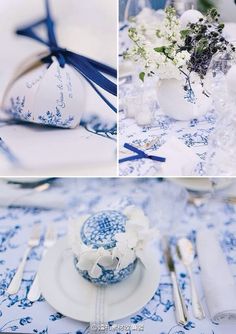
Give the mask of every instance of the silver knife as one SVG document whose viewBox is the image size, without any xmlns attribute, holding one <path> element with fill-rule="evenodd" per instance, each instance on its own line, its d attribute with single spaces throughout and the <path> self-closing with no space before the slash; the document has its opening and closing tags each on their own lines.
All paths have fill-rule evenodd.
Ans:
<svg viewBox="0 0 236 334">
<path fill-rule="evenodd" d="M 167 237 L 163 237 L 162 244 L 162 245 L 167 266 L 169 270 L 173 286 L 173 295 L 175 307 L 175 312 L 176 320 L 178 324 L 183 325 L 187 324 L 188 320 L 188 315 L 186 306 L 177 281 L 176 272 L 174 263 L 171 252 L 169 243 L 169 239 Z"/>
</svg>

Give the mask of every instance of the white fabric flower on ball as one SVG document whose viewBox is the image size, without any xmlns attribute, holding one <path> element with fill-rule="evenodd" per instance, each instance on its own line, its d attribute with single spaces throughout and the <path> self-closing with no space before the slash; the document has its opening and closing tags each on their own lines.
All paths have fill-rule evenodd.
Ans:
<svg viewBox="0 0 236 334">
<path fill-rule="evenodd" d="M 102 274 L 102 270 L 101 266 L 108 270 L 118 271 L 128 266 L 135 261 L 137 257 L 145 264 L 145 251 L 153 238 L 155 238 L 156 233 L 155 229 L 149 229 L 149 219 L 140 208 L 133 206 L 129 206 L 124 210 L 124 214 L 127 218 L 125 228 L 125 232 L 115 234 L 116 246 L 111 249 L 105 249 L 104 247 L 94 248 L 83 243 L 80 236 L 81 227 L 88 217 L 89 216 L 82 216 L 77 221 L 73 221 L 69 226 L 69 230 L 68 237 L 70 246 L 78 261 L 76 264 L 77 268 L 83 271 L 87 271 L 90 277 L 95 278 L 99 278 Z"/>
<path fill-rule="evenodd" d="M 112 258 L 111 254 L 109 250 L 106 250 L 102 247 L 101 247 L 97 249 L 93 249 L 90 247 L 83 244 L 80 249 L 81 252 L 78 258 L 78 261 L 76 265 L 80 270 L 84 270 L 88 271 L 88 274 L 93 278 L 99 278 L 102 274 L 102 270 L 100 266 L 98 265 L 100 264 L 104 266 L 109 266 L 111 267 L 113 261 Z"/>
<path fill-rule="evenodd" d="M 157 233 L 155 229 L 149 229 L 149 221 L 147 217 L 141 209 L 134 206 L 131 206 L 126 208 L 124 212 L 128 218 L 126 225 L 126 229 L 125 233 L 120 233 L 116 234 L 115 238 L 117 242 L 116 244 L 116 248 L 112 254 L 119 258 L 119 267 L 123 268 L 137 257 L 141 259 L 144 258 L 143 253 L 147 247 L 150 242 L 154 239 Z"/>
</svg>

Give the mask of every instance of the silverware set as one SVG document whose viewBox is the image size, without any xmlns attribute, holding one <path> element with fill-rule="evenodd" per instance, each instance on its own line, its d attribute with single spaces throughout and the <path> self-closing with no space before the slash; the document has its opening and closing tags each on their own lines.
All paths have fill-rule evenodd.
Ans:
<svg viewBox="0 0 236 334">
<path fill-rule="evenodd" d="M 24 253 L 21 261 L 7 289 L 7 291 L 10 295 L 15 294 L 19 291 L 22 281 L 24 272 L 28 257 L 33 248 L 39 246 L 41 237 L 41 229 L 37 224 L 33 229 L 30 239 L 28 240 L 27 247 Z M 56 241 L 57 237 L 56 233 L 53 226 L 48 226 L 45 236 L 43 245 L 44 247 L 42 258 L 44 257 L 48 249 L 54 245 Z M 39 299 L 41 292 L 39 284 L 38 272 L 36 272 L 33 282 L 29 290 L 27 297 L 29 300 L 33 302 Z"/>
<path fill-rule="evenodd" d="M 182 238 L 178 240 L 176 247 L 176 252 L 179 258 L 182 262 L 185 267 L 190 281 L 191 293 L 192 304 L 193 314 L 195 318 L 201 320 L 205 318 L 205 314 L 199 298 L 194 279 L 192 270 L 192 266 L 194 259 L 194 248 L 190 240 Z M 170 274 L 173 287 L 173 296 L 175 307 L 175 314 L 177 323 L 181 325 L 186 325 L 189 320 L 189 316 L 188 312 L 177 278 L 177 273 L 171 249 L 169 238 L 165 236 L 162 240 L 162 246 L 166 263 Z"/>
</svg>

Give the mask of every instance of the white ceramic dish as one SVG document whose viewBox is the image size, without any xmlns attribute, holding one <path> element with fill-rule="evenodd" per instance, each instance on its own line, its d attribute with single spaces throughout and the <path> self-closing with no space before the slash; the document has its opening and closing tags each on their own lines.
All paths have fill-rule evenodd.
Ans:
<svg viewBox="0 0 236 334">
<path fill-rule="evenodd" d="M 177 184 L 178 184 L 190 190 L 195 191 L 210 191 L 212 190 L 212 186 L 211 179 L 209 178 L 171 178 L 168 180 L 171 180 Z M 227 187 L 232 184 L 233 181 L 232 178 L 215 178 L 216 182 L 215 189 L 220 190 L 221 190 Z"/>
<path fill-rule="evenodd" d="M 63 238 L 56 243 L 48 252 L 42 261 L 39 270 L 39 279 L 43 296 L 51 306 L 64 315 L 79 321 L 90 322 L 91 320 L 93 297 L 97 288 L 89 282 L 82 278 L 74 267 L 72 254 L 68 248 L 67 239 Z M 118 320 L 136 312 L 145 305 L 153 296 L 158 287 L 160 276 L 160 268 L 156 253 L 150 255 L 146 268 L 139 262 L 133 274 L 128 278 L 122 282 L 106 288 L 107 321 Z"/>
</svg>

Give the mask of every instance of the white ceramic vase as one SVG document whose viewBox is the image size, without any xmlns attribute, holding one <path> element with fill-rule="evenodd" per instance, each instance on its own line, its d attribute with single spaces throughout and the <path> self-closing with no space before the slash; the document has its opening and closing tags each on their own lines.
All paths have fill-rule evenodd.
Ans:
<svg viewBox="0 0 236 334">
<path fill-rule="evenodd" d="M 203 88 L 198 80 L 192 81 L 191 86 L 194 93 L 194 98 L 192 99 L 187 98 L 187 93 L 184 89 L 184 81 L 175 79 L 163 79 L 159 80 L 157 90 L 157 96 L 160 107 L 163 113 L 168 116 L 175 119 L 175 120 L 186 121 L 196 118 L 198 118 L 206 113 L 211 107 L 212 99 L 203 94 Z"/>
</svg>

